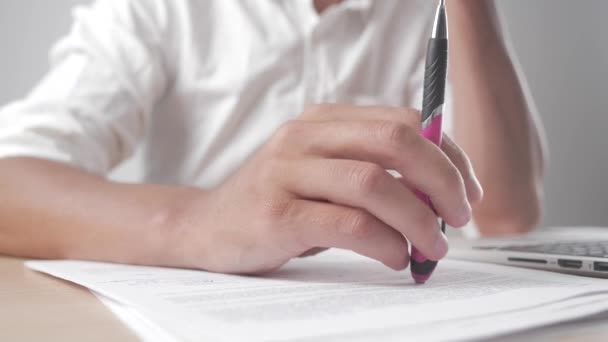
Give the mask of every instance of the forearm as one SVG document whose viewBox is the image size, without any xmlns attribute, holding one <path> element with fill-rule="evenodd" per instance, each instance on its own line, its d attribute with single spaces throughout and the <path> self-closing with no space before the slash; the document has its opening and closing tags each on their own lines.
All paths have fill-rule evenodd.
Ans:
<svg viewBox="0 0 608 342">
<path fill-rule="evenodd" d="M 194 190 L 150 185 L 131 185 L 114 183 L 68 166 L 53 162 L 27 158 L 13 158 L 0 160 L 0 239 L 0 254 L 38 258 L 67 258 L 155 265 L 166 265 L 175 259 L 176 235 L 171 230 L 175 219 L 174 214 L 181 198 L 188 196 Z"/>
<path fill-rule="evenodd" d="M 540 216 L 543 166 L 543 146 L 540 128 L 526 101 L 525 94 L 501 35 L 500 28 L 492 1 L 481 0 L 449 1 L 451 45 L 451 73 L 454 95 L 455 117 L 455 139 L 469 155 L 485 191 L 484 200 L 475 207 L 474 215 L 482 233 L 506 233 L 530 230 L 538 221 Z"/>
</svg>

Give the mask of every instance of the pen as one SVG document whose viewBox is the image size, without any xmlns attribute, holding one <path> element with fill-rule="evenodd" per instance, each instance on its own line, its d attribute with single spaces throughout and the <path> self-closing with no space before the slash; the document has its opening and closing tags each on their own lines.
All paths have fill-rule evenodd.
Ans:
<svg viewBox="0 0 608 342">
<path fill-rule="evenodd" d="M 448 57 L 448 33 L 445 0 L 440 0 L 435 17 L 434 25 L 431 37 L 428 43 L 426 59 L 423 99 L 423 104 L 421 117 L 422 127 L 422 135 L 437 145 L 441 145 L 442 133 L 442 117 L 444 104 Z M 429 279 L 437 264 L 437 261 L 427 260 L 425 256 L 412 245 L 411 256 L 411 273 L 416 283 L 423 284 Z M 433 206 L 428 196 L 419 192 L 416 194 L 434 210 Z M 445 234 L 445 223 L 442 219 L 441 224 L 441 231 Z"/>
</svg>

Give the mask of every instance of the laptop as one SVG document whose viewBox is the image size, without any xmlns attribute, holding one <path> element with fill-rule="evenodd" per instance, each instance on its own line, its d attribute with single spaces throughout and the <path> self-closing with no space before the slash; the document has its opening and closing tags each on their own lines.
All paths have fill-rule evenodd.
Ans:
<svg viewBox="0 0 608 342">
<path fill-rule="evenodd" d="M 604 278 L 608 278 L 608 227 L 564 227 L 562 228 L 548 228 L 532 233 L 518 237 L 495 239 L 484 239 L 465 241 L 460 240 L 455 242 L 450 252 L 449 257 L 456 259 L 546 270 L 578 275 Z"/>
</svg>

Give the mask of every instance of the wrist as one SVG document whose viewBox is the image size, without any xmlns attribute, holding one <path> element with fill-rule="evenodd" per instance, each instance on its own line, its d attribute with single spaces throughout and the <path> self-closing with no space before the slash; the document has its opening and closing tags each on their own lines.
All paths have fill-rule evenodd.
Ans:
<svg viewBox="0 0 608 342">
<path fill-rule="evenodd" d="M 210 225 L 206 222 L 211 222 L 210 216 L 212 212 L 209 193 L 196 188 L 173 188 L 172 193 L 156 211 L 151 214 L 149 224 L 153 231 L 149 241 L 150 251 L 152 252 L 153 264 L 163 266 L 193 268 L 203 268 L 205 262 L 209 257 L 208 253 L 211 246 L 208 236 Z"/>
<path fill-rule="evenodd" d="M 119 184 L 120 192 L 129 198 L 122 198 L 137 204 L 129 208 L 129 218 L 123 221 L 124 226 L 115 247 L 121 250 L 113 258 L 118 262 L 148 265 L 174 267 L 190 267 L 188 260 L 189 251 L 188 246 L 194 244 L 188 234 L 190 226 L 199 225 L 192 213 L 197 211 L 204 212 L 205 208 L 200 204 L 205 193 L 197 189 L 171 186 L 147 185 L 129 185 Z"/>
</svg>

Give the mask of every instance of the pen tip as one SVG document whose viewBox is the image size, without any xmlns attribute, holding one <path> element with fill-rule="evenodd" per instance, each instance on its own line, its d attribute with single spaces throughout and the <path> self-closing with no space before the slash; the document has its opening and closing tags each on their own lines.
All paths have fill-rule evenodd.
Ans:
<svg viewBox="0 0 608 342">
<path fill-rule="evenodd" d="M 440 0 L 436 13 L 433 26 L 432 38 L 436 38 L 447 39 L 448 37 L 448 27 L 447 22 L 445 2 Z"/>
</svg>

